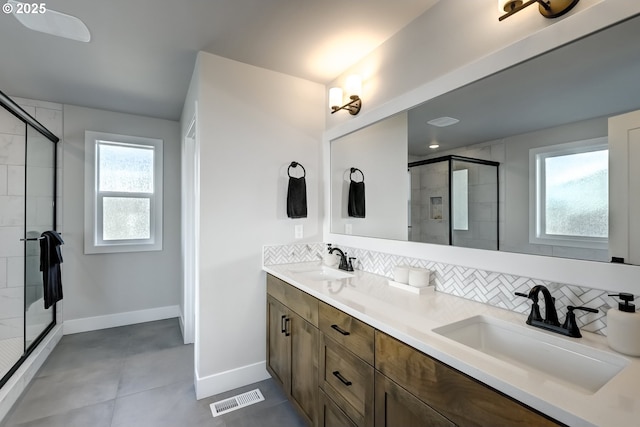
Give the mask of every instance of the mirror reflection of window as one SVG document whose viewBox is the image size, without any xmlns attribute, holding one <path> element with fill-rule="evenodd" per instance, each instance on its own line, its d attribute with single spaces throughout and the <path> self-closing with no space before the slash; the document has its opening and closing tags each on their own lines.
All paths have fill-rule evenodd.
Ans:
<svg viewBox="0 0 640 427">
<path fill-rule="evenodd" d="M 531 154 L 535 176 L 535 231 L 534 240 L 553 245 L 564 245 L 588 248 L 598 248 L 607 242 L 608 236 L 609 200 L 608 173 L 609 163 L 607 146 L 604 137 L 590 140 L 558 145 L 532 150 Z"/>
</svg>

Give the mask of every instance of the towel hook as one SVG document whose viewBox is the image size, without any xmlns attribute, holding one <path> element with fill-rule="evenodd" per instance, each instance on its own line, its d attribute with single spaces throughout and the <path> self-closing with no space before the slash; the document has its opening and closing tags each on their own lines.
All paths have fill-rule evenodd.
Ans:
<svg viewBox="0 0 640 427">
<path fill-rule="evenodd" d="M 350 180 L 353 181 L 352 175 L 357 172 L 358 172 L 361 174 L 362 178 L 362 182 L 364 182 L 364 176 L 363 172 L 359 169 L 354 167 L 351 167 L 350 170 Z"/>
<path fill-rule="evenodd" d="M 289 177 L 291 177 L 290 172 L 291 167 L 295 168 L 299 166 L 302 168 L 303 172 L 303 177 L 306 177 L 306 171 L 302 164 L 299 163 L 295 161 L 292 161 L 287 170 L 287 173 Z"/>
</svg>

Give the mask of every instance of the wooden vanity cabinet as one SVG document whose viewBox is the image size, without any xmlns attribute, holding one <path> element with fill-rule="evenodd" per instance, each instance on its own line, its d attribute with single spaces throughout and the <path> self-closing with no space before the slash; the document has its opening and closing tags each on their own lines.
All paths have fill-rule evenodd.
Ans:
<svg viewBox="0 0 640 427">
<path fill-rule="evenodd" d="M 562 425 L 406 344 L 272 276 L 267 274 L 267 369 L 282 386 L 289 399 L 304 417 L 311 427 L 432 427 L 477 426 L 542 427 Z"/>
<path fill-rule="evenodd" d="M 267 275 L 267 369 L 274 379 L 280 383 L 285 393 L 310 426 L 315 426 L 318 419 L 318 375 L 319 331 L 317 327 L 318 311 L 318 300 L 273 276 Z"/>
<path fill-rule="evenodd" d="M 456 425 L 463 426 L 478 426 L 541 427 L 562 425 L 530 409 L 510 398 L 403 343 L 379 331 L 376 331 L 375 344 L 375 355 L 376 369 L 390 380 L 398 384 L 408 392 Z M 403 411 L 410 412 L 416 407 L 416 402 L 402 398 L 393 398 L 396 406 L 404 406 L 404 409 L 394 407 L 394 413 L 404 416 Z M 389 418 L 389 414 L 385 414 L 381 408 L 376 407 L 377 418 Z M 402 425 L 403 418 L 376 425 Z M 376 405 L 382 400 L 378 398 Z M 413 410 L 414 413 L 423 409 Z"/>
</svg>

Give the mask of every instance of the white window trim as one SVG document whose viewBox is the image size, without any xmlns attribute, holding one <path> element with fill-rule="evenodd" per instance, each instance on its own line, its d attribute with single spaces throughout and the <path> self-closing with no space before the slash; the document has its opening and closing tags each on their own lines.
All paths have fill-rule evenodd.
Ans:
<svg viewBox="0 0 640 427">
<path fill-rule="evenodd" d="M 529 197 L 529 243 L 535 244 L 594 249 L 608 249 L 608 238 L 582 237 L 547 235 L 542 232 L 544 218 L 542 214 L 543 204 L 539 202 L 543 196 L 541 189 L 541 179 L 543 168 L 540 155 L 550 153 L 554 155 L 566 155 L 608 149 L 608 137 L 601 137 L 537 148 L 529 150 L 529 182 L 530 186 Z"/>
<path fill-rule="evenodd" d="M 85 189 L 84 254 L 91 254 L 154 251 L 162 250 L 163 246 L 163 150 L 163 140 L 159 139 L 90 131 L 85 131 Z M 103 241 L 98 234 L 98 225 L 101 220 L 101 209 L 98 209 L 96 154 L 96 147 L 99 141 L 106 141 L 138 145 L 154 146 L 154 192 L 151 198 L 151 238 L 142 243 L 138 240 Z"/>
</svg>

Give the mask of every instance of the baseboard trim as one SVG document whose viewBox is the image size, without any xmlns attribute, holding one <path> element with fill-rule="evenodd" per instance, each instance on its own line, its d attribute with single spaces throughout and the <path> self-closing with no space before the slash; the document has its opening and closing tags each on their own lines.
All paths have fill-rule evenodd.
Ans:
<svg viewBox="0 0 640 427">
<path fill-rule="evenodd" d="M 200 377 L 196 372 L 196 379 L 195 383 L 196 397 L 198 400 L 241 387 L 247 385 L 267 379 L 271 377 L 266 369 L 266 361 L 262 361 L 254 364 L 244 366 L 223 372 L 204 377 Z"/>
<path fill-rule="evenodd" d="M 65 320 L 63 324 L 63 333 L 66 335 L 97 330 L 128 325 L 178 317 L 180 316 L 180 310 L 178 305 L 141 310 L 91 317 Z"/>
</svg>

